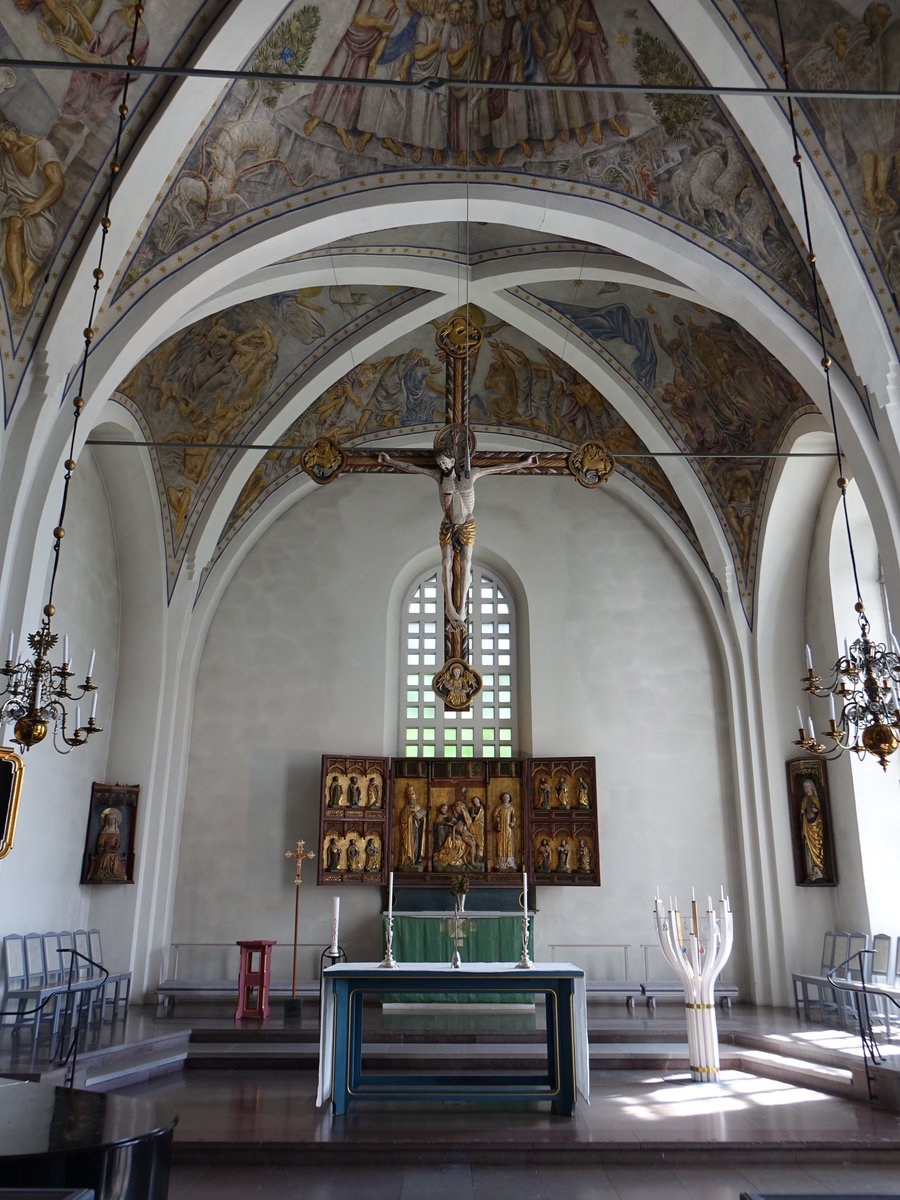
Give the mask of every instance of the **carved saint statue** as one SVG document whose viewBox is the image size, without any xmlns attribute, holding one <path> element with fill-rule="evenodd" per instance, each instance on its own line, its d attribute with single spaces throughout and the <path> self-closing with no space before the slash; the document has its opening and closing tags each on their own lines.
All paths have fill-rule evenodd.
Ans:
<svg viewBox="0 0 900 1200">
<path fill-rule="evenodd" d="M 821 806 L 813 779 L 805 778 L 802 782 L 803 795 L 800 806 L 801 828 L 806 874 L 806 882 L 815 882 L 825 879 L 824 828 Z"/>
<path fill-rule="evenodd" d="M 421 864 L 424 840 L 425 811 L 419 804 L 415 787 L 409 783 L 406 792 L 406 804 L 400 814 L 400 844 L 401 850 L 398 867 L 415 867 Z"/>
<path fill-rule="evenodd" d="M 500 805 L 494 810 L 494 825 L 497 835 L 496 843 L 497 867 L 501 869 L 514 869 L 516 865 L 515 856 L 514 835 L 513 831 L 516 825 L 516 814 L 511 801 L 510 793 L 502 793 L 500 800 Z"/>
</svg>

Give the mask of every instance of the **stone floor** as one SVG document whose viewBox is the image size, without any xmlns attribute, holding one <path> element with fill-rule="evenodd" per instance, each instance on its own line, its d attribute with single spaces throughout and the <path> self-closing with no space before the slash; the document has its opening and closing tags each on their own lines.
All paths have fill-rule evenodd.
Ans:
<svg viewBox="0 0 900 1200">
<path fill-rule="evenodd" d="M 265 1026 L 235 1023 L 226 1010 L 179 1006 L 174 1017 L 158 1019 L 151 1010 L 135 1009 L 112 1036 L 128 1041 L 189 1026 L 204 1042 L 205 1055 L 187 1068 L 115 1090 L 142 1097 L 179 1114 L 170 1200 L 301 1197 L 305 1200 L 445 1200 L 578 1200 L 586 1198 L 736 1200 L 744 1194 L 820 1196 L 900 1196 L 900 1117 L 805 1083 L 727 1068 L 718 1083 L 693 1084 L 679 1062 L 686 1063 L 683 1011 L 671 1004 L 649 1011 L 593 1003 L 588 1008 L 592 1061 L 591 1105 L 579 1101 L 573 1120 L 551 1116 L 545 1104 L 362 1104 L 340 1119 L 315 1107 L 315 1005 L 297 1022 L 274 1016 Z M 860 1065 L 859 1040 L 843 1029 L 800 1022 L 791 1011 L 737 1006 L 719 1017 L 723 1061 L 741 1043 L 835 1064 Z M 373 1029 L 392 1053 L 457 1054 L 473 1017 L 453 1014 L 376 1015 Z M 541 1016 L 496 1016 L 478 1018 L 479 1037 L 494 1043 L 498 1026 L 526 1046 Z M 26 1047 L 16 1048 L 0 1037 L 0 1075 Z M 900 1038 L 881 1044 L 892 1070 L 900 1070 Z M 210 1044 L 222 1047 L 219 1061 L 210 1058 Z M 273 1065 L 297 1050 L 297 1059 Z"/>
</svg>

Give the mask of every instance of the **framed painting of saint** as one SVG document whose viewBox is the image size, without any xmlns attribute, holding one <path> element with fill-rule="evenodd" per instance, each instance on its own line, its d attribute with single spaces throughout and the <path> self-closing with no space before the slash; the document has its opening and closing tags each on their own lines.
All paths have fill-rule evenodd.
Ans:
<svg viewBox="0 0 900 1200">
<path fill-rule="evenodd" d="M 134 882 L 136 813 L 140 789 L 138 785 L 109 785 L 94 782 L 92 789 L 80 883 L 85 884 L 130 884 Z"/>
<path fill-rule="evenodd" d="M 798 758 L 787 761 L 790 820 L 796 885 L 806 887 L 835 887 L 838 881 L 834 853 L 825 763 L 819 758 Z"/>
</svg>

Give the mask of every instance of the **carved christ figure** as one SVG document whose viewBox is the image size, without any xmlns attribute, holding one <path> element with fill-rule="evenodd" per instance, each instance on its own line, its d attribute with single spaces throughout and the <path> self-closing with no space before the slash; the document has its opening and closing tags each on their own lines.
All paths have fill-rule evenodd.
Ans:
<svg viewBox="0 0 900 1200">
<path fill-rule="evenodd" d="M 538 460 L 536 453 L 523 459 L 493 467 L 471 469 L 468 473 L 463 471 L 453 456 L 440 453 L 436 455 L 437 469 L 427 468 L 382 453 L 377 457 L 380 463 L 390 465 L 403 472 L 423 474 L 437 480 L 443 517 L 439 530 L 446 619 L 453 629 L 465 630 L 466 600 L 470 586 L 471 566 L 476 534 L 474 510 L 476 480 L 484 476 L 515 472 L 525 466 L 533 466 Z M 458 553 L 459 566 L 454 574 L 454 559 Z"/>
</svg>

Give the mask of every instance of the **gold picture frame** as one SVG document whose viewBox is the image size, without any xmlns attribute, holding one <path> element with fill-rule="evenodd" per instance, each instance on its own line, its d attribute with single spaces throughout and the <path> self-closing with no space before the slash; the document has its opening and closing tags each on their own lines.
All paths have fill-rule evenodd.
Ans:
<svg viewBox="0 0 900 1200">
<path fill-rule="evenodd" d="M 24 767 L 23 759 L 16 752 L 0 746 L 0 859 L 4 858 L 13 848 Z"/>
</svg>

